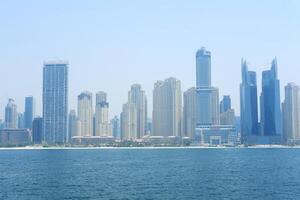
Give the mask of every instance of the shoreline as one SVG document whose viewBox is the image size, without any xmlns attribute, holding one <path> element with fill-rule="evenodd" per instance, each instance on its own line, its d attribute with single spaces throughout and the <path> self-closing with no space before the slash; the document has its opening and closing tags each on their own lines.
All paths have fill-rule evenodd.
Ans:
<svg viewBox="0 0 300 200">
<path fill-rule="evenodd" d="M 255 146 L 247 146 L 249 147 L 241 146 L 232 147 L 220 146 L 196 146 L 176 147 L 54 147 L 56 146 L 50 147 L 35 146 L 19 147 L 0 147 L 0 151 L 3 150 L 149 150 L 154 149 L 152 150 L 161 149 L 296 149 L 300 148 L 300 146 L 294 146 L 274 145 L 257 145 Z"/>
</svg>

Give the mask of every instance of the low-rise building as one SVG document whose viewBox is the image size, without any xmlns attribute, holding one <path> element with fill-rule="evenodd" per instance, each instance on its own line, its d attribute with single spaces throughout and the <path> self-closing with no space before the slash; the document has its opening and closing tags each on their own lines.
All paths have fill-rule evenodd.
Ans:
<svg viewBox="0 0 300 200">
<path fill-rule="evenodd" d="M 235 145 L 239 143 L 238 135 L 235 126 L 229 125 L 201 125 L 203 126 L 198 126 L 196 129 L 195 138 L 195 142 L 201 145 Z"/>
<path fill-rule="evenodd" d="M 3 146 L 19 146 L 31 144 L 32 140 L 32 138 L 31 131 L 28 129 L 4 129 L 0 130 L 0 145 Z"/>
</svg>

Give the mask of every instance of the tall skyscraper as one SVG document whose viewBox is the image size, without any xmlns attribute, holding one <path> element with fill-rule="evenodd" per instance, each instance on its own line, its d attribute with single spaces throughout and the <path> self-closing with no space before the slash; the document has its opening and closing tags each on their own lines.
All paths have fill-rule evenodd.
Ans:
<svg viewBox="0 0 300 200">
<path fill-rule="evenodd" d="M 146 135 L 147 114 L 147 101 L 145 91 L 144 92 L 141 88 L 141 85 L 137 84 L 133 84 L 131 87 L 131 89 L 128 93 L 128 102 L 129 102 L 135 106 L 137 110 L 137 138 L 141 138 L 145 135 Z"/>
<path fill-rule="evenodd" d="M 120 121 L 118 117 L 119 116 L 115 116 L 111 121 L 112 127 L 112 131 L 113 137 L 119 139 L 121 138 L 120 131 Z"/>
<path fill-rule="evenodd" d="M 5 128 L 14 129 L 18 128 L 18 118 L 17 105 L 16 105 L 14 100 L 9 98 L 8 103 L 5 108 Z"/>
<path fill-rule="evenodd" d="M 78 119 L 80 120 L 81 128 L 81 136 L 87 137 L 92 136 L 93 136 L 93 99 L 92 95 L 93 96 L 91 92 L 85 91 L 86 92 L 82 92 L 78 97 Z"/>
<path fill-rule="evenodd" d="M 289 83 L 285 88 L 285 99 L 282 105 L 283 113 L 283 132 L 284 138 L 286 142 L 292 142 L 295 140 L 300 140 L 300 99 L 299 86 L 293 83 Z"/>
<path fill-rule="evenodd" d="M 122 140 L 134 140 L 138 139 L 138 135 L 137 130 L 138 132 L 137 125 L 137 108 L 133 103 L 129 102 L 128 102 L 124 104 L 123 105 L 121 116 L 121 136 Z"/>
<path fill-rule="evenodd" d="M 153 113 L 152 117 L 153 123 L 153 129 L 152 136 L 181 136 L 182 122 L 182 100 L 181 85 L 180 81 L 175 78 L 171 77 L 163 81 L 158 81 L 154 84 L 153 97 Z"/>
<path fill-rule="evenodd" d="M 211 82 L 211 52 L 207 51 L 203 46 L 201 49 L 197 51 L 196 56 L 196 78 L 197 100 L 197 108 L 196 112 L 197 126 L 206 125 L 216 125 L 220 123 L 219 108 L 219 92 L 218 88 L 212 87 Z"/>
<path fill-rule="evenodd" d="M 196 89 L 197 88 L 193 87 L 184 92 L 184 98 L 183 117 L 183 132 L 184 136 L 191 137 L 189 138 L 194 138 L 194 136 L 196 125 L 196 110 L 197 100 Z"/>
<path fill-rule="evenodd" d="M 98 92 L 96 95 L 95 122 L 95 135 L 98 136 L 107 137 L 111 137 L 112 135 L 112 127 L 109 118 L 109 104 L 107 101 L 107 94 L 104 92 Z"/>
<path fill-rule="evenodd" d="M 141 88 L 142 87 L 138 84 L 132 84 L 131 89 L 128 93 L 128 101 L 127 103 L 123 105 L 123 110 L 121 116 L 121 126 L 122 138 L 126 140 L 131 140 L 140 139 L 146 134 L 147 112 L 147 101 L 145 93 Z"/>
<path fill-rule="evenodd" d="M 257 92 L 257 85 L 256 72 L 252 71 L 248 71 L 248 67 L 246 61 L 242 60 L 241 64 L 242 74 L 242 82 L 240 85 L 240 102 L 241 124 L 241 132 L 243 137 L 249 136 L 252 135 L 259 135 L 258 126 L 258 113 Z"/>
<path fill-rule="evenodd" d="M 30 129 L 32 129 L 32 123 L 35 116 L 35 99 L 31 96 L 27 97 L 25 97 L 25 105 L 24 120 L 24 124 L 25 128 Z"/>
<path fill-rule="evenodd" d="M 211 87 L 211 52 L 206 50 L 205 47 L 202 47 L 201 49 L 197 51 L 196 56 L 196 86 L 197 88 L 206 87 Z"/>
<path fill-rule="evenodd" d="M 32 127 L 32 140 L 34 144 L 41 144 L 42 142 L 43 126 L 43 119 L 40 117 L 36 117 L 38 118 L 34 118 Z"/>
<path fill-rule="evenodd" d="M 67 137 L 68 109 L 68 63 L 61 61 L 56 61 L 54 62 L 45 62 L 43 70 L 43 121 L 43 142 L 50 144 L 62 144 L 66 143 L 68 136 Z"/>
<path fill-rule="evenodd" d="M 281 117 L 280 98 L 280 83 L 278 79 L 277 70 L 277 62 L 276 57 L 272 62 L 271 70 L 263 71 L 262 76 L 262 91 L 260 99 L 261 117 L 261 129 L 264 136 L 276 136 L 281 135 L 282 131 L 282 121 Z"/>
<path fill-rule="evenodd" d="M 224 95 L 223 98 L 220 103 L 220 113 L 226 112 L 227 110 L 231 109 L 231 99 L 229 95 Z"/>
</svg>

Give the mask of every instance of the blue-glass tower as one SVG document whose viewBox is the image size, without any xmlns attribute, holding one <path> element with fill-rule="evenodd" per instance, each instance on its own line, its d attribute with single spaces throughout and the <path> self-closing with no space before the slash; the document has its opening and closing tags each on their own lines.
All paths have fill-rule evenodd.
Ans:
<svg viewBox="0 0 300 200">
<path fill-rule="evenodd" d="M 24 124 L 25 128 L 30 129 L 32 129 L 32 125 L 35 115 L 35 99 L 31 96 L 27 97 L 25 97 L 25 105 L 24 120 Z"/>
<path fill-rule="evenodd" d="M 271 70 L 263 71 L 262 76 L 262 91 L 260 99 L 261 115 L 261 130 L 263 135 L 266 136 L 276 136 L 281 135 L 282 131 L 281 113 L 280 104 L 280 82 L 278 79 L 277 66 L 277 62 L 276 57 L 272 62 Z"/>
<path fill-rule="evenodd" d="M 246 61 L 242 60 L 241 66 L 242 72 L 242 82 L 240 85 L 240 101 L 241 123 L 241 132 L 243 137 L 253 135 L 257 135 L 259 134 L 258 127 L 258 113 L 257 92 L 257 85 L 256 72 L 252 71 L 248 71 L 248 67 Z"/>
<path fill-rule="evenodd" d="M 67 134 L 68 104 L 68 63 L 61 61 L 55 61 L 51 62 L 45 62 L 43 70 L 43 134 L 42 139 L 44 143 L 51 144 L 62 144 L 66 143 L 68 138 Z"/>
</svg>

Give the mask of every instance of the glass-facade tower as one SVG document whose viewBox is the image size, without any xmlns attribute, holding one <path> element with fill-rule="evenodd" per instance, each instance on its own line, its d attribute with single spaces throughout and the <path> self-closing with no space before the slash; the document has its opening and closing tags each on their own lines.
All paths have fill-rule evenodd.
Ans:
<svg viewBox="0 0 300 200">
<path fill-rule="evenodd" d="M 211 52 L 202 47 L 201 49 L 196 52 L 196 102 L 197 100 L 196 107 L 196 122 L 197 126 L 208 125 L 216 125 L 220 123 L 219 102 L 219 92 L 218 88 L 212 87 L 211 80 Z"/>
<path fill-rule="evenodd" d="M 242 82 L 240 85 L 240 102 L 241 124 L 241 130 L 242 136 L 254 135 L 258 135 L 259 134 L 258 127 L 258 112 L 257 91 L 257 83 L 256 72 L 252 71 L 248 71 L 248 67 L 246 61 L 242 60 L 241 66 L 242 72 Z"/>
<path fill-rule="evenodd" d="M 281 113 L 280 104 L 280 82 L 278 79 L 277 66 L 277 62 L 276 57 L 272 62 L 271 70 L 263 71 L 262 76 L 262 91 L 260 99 L 261 117 L 261 130 L 263 135 L 266 136 L 272 136 L 281 135 L 282 131 Z"/>
<path fill-rule="evenodd" d="M 43 142 L 49 144 L 63 144 L 67 142 L 68 135 L 67 132 L 68 108 L 68 62 L 56 61 L 54 62 L 45 62 L 43 70 L 43 138 Z"/>
</svg>

